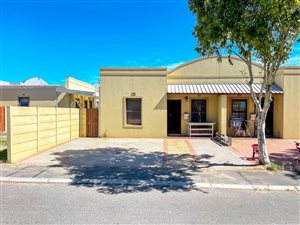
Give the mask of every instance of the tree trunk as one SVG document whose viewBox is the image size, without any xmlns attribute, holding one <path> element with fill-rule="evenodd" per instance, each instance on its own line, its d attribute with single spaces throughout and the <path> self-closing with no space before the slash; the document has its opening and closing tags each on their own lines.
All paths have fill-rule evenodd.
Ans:
<svg viewBox="0 0 300 225">
<path fill-rule="evenodd" d="M 271 164 L 268 153 L 267 149 L 265 131 L 265 125 L 267 112 L 261 111 L 259 112 L 258 113 L 258 121 L 257 119 L 258 125 L 257 130 L 258 148 L 258 153 L 259 163 L 265 165 L 269 165 Z"/>
</svg>

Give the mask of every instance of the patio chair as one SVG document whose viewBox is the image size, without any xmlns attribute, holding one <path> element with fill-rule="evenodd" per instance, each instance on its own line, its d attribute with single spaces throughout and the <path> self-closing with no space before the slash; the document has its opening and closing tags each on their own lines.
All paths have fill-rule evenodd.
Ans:
<svg viewBox="0 0 300 225">
<path fill-rule="evenodd" d="M 252 160 L 255 160 L 255 154 L 258 154 L 258 144 L 252 144 L 251 146 L 253 151 L 252 158 Z"/>
</svg>

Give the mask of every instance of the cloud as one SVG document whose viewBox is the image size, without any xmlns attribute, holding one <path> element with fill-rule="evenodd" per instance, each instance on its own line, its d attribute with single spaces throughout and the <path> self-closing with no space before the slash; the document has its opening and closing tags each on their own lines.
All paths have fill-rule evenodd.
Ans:
<svg viewBox="0 0 300 225">
<path fill-rule="evenodd" d="M 177 62 L 179 63 L 174 63 L 164 66 L 161 67 L 167 67 L 168 70 L 172 70 L 177 67 L 185 63 L 186 62 Z"/>
</svg>

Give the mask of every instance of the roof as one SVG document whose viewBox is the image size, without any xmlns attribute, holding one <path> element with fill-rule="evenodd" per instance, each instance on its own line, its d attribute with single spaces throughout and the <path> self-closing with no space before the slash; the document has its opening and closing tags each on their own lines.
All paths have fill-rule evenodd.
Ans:
<svg viewBox="0 0 300 225">
<path fill-rule="evenodd" d="M 80 95 L 93 97 L 97 95 L 96 94 L 95 92 L 91 92 L 78 90 L 68 89 L 64 87 L 57 87 L 56 90 L 58 92 L 71 94 L 75 94 Z"/>
<path fill-rule="evenodd" d="M 225 84 L 221 83 L 223 84 L 169 84 L 168 87 L 168 93 L 177 94 L 194 94 L 192 93 L 199 94 L 250 94 L 250 89 L 248 84 L 246 83 L 229 83 Z M 281 94 L 284 92 L 283 91 L 280 87 L 273 83 L 272 88 L 272 93 L 275 94 Z M 261 85 L 262 84 L 253 84 L 253 88 L 255 92 L 256 93 L 260 93 Z"/>
</svg>

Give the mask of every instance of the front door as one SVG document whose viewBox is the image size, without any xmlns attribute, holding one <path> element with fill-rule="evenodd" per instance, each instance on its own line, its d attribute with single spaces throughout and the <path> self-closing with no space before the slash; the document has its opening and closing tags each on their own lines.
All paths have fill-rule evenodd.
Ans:
<svg viewBox="0 0 300 225">
<path fill-rule="evenodd" d="M 168 100 L 167 103 L 168 119 L 167 117 L 168 129 L 168 134 L 181 134 L 181 100 Z"/>
</svg>

